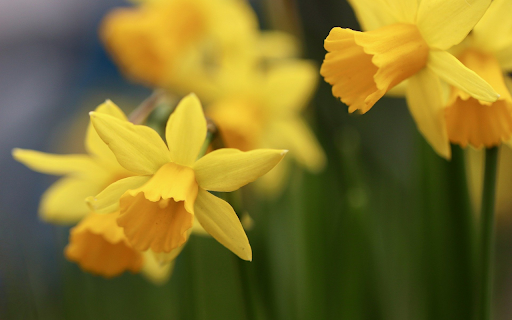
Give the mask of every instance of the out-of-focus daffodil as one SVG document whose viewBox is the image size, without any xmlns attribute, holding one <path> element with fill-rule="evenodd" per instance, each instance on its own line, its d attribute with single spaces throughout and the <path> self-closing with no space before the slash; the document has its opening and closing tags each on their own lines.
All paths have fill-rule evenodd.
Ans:
<svg viewBox="0 0 512 320">
<path fill-rule="evenodd" d="M 158 284 L 166 281 L 169 277 L 174 261 L 167 263 L 157 260 L 157 258 L 151 251 L 141 252 L 136 250 L 130 245 L 125 236 L 122 228 L 118 226 L 116 220 L 119 216 L 119 212 L 115 212 L 104 214 L 100 214 L 92 212 L 78 223 L 78 225 L 71 229 L 69 243 L 65 249 L 65 255 L 68 260 L 78 263 L 82 269 L 91 273 L 101 275 L 108 278 L 116 276 L 126 271 L 137 273 L 141 272 L 145 275 L 153 282 Z"/>
<path fill-rule="evenodd" d="M 135 125 L 111 116 L 100 113 L 91 113 L 91 120 L 99 135 L 114 153 L 120 164 L 128 170 L 140 175 L 119 180 L 108 187 L 94 198 L 89 199 L 90 205 L 98 211 L 119 206 L 120 215 L 117 221 L 132 247 L 140 251 L 152 250 L 157 253 L 174 255 L 188 239 L 188 235 L 195 218 L 206 231 L 222 244 L 243 259 L 252 260 L 252 252 L 246 234 L 233 208 L 225 201 L 216 197 L 207 191 L 227 192 L 234 191 L 269 171 L 281 161 L 287 151 L 269 149 L 244 152 L 234 149 L 221 149 L 213 151 L 198 159 L 207 135 L 207 125 L 200 102 L 195 95 L 189 95 L 182 100 L 168 119 L 165 133 L 167 145 L 156 132 L 148 127 Z"/>
<path fill-rule="evenodd" d="M 258 69 L 248 69 L 243 73 L 234 73 L 229 71 L 216 82 L 220 87 L 219 94 L 207 108 L 207 115 L 212 118 L 219 129 L 226 146 L 246 151 L 257 148 L 286 148 L 290 150 L 293 157 L 298 163 L 315 172 L 323 168 L 325 161 L 325 156 L 314 135 L 302 118 L 300 113 L 308 103 L 316 88 L 318 79 L 316 66 L 308 61 L 294 59 L 273 64 L 264 72 Z M 281 186 L 285 176 L 287 167 L 285 162 L 260 179 L 259 185 L 263 191 L 268 191 L 269 194 L 276 193 Z M 234 68 L 239 70 L 244 68 Z"/>
<path fill-rule="evenodd" d="M 451 93 L 445 113 L 449 140 L 464 147 L 469 144 L 477 148 L 484 147 L 488 148 L 499 145 L 503 142 L 510 142 L 512 137 L 512 98 L 506 83 L 512 79 L 504 73 L 512 71 L 512 23 L 508 13 L 512 12 L 512 2 L 507 0 L 494 0 L 488 10 L 465 41 L 458 47 L 454 49 L 458 52 L 457 56 L 464 65 L 471 69 L 493 86 L 500 95 L 499 99 L 493 103 L 484 102 L 472 97 L 465 92 L 456 87 L 452 87 Z"/>
<path fill-rule="evenodd" d="M 155 87 L 168 87 L 175 82 L 180 82 L 180 70 L 192 60 L 199 59 L 198 63 L 202 63 L 206 60 L 215 60 L 222 56 L 239 54 L 246 47 L 244 43 L 253 39 L 257 29 L 257 19 L 250 7 L 245 1 L 232 0 L 170 0 L 168 1 L 142 1 L 137 7 L 116 9 L 106 16 L 100 29 L 100 35 L 113 58 L 127 76 L 138 82 Z"/>
<path fill-rule="evenodd" d="M 499 96 L 490 85 L 474 72 L 465 66 L 446 50 L 462 41 L 484 14 L 491 2 L 490 0 L 422 0 L 418 1 L 402 0 L 351 0 L 350 2 L 365 32 L 354 31 L 349 29 L 333 28 L 325 41 L 325 47 L 328 52 L 321 69 L 321 73 L 327 82 L 333 85 L 333 94 L 349 106 L 349 112 L 359 111 L 365 113 L 389 90 L 408 78 L 406 95 L 410 111 L 419 129 L 435 150 L 442 156 L 447 158 L 451 156 L 445 117 L 441 79 L 481 101 L 495 102 Z"/>
<path fill-rule="evenodd" d="M 48 222 L 59 224 L 75 224 L 91 211 L 85 203 L 85 198 L 98 193 L 113 182 L 135 174 L 120 166 L 113 154 L 99 137 L 93 127 L 89 125 L 86 136 L 85 145 L 88 154 L 81 154 L 63 155 L 49 154 L 31 150 L 13 149 L 13 157 L 33 170 L 44 173 L 64 176 L 49 188 L 44 194 L 41 200 L 39 209 L 41 218 Z M 109 115 L 122 120 L 126 120 L 124 113 L 110 101 L 107 101 L 96 109 L 96 112 Z"/>
</svg>

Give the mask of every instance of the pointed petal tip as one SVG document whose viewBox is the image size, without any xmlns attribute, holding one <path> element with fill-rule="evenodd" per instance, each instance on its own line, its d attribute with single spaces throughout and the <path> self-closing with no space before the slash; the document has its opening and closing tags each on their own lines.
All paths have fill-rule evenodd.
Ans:
<svg viewBox="0 0 512 320">
<path fill-rule="evenodd" d="M 96 200 L 96 198 L 94 196 L 90 196 L 86 198 L 85 201 L 89 206 L 93 206 L 92 205 Z"/>
<path fill-rule="evenodd" d="M 283 156 L 284 156 L 290 151 L 288 150 L 284 149 L 286 150 L 282 150 L 280 154 Z"/>
<path fill-rule="evenodd" d="M 252 250 L 249 250 L 248 254 L 242 258 L 246 261 L 252 262 L 253 259 L 252 254 Z"/>
<path fill-rule="evenodd" d="M 182 100 L 186 100 L 190 99 L 193 100 L 198 103 L 202 106 L 199 98 L 195 93 L 192 92 L 190 93 L 183 98 Z"/>
<path fill-rule="evenodd" d="M 14 156 L 12 157 L 16 159 L 20 152 L 22 152 L 22 149 L 18 148 L 13 148 L 11 152 L 11 155 Z"/>
</svg>

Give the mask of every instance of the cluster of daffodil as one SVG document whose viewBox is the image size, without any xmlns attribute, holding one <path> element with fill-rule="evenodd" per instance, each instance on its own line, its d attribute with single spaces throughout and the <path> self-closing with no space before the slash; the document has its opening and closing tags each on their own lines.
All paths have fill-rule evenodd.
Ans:
<svg viewBox="0 0 512 320">
<path fill-rule="evenodd" d="M 497 147 L 512 140 L 512 97 L 507 86 L 508 78 L 504 73 L 512 71 L 512 22 L 508 16 L 512 9 L 512 0 L 349 0 L 363 28 L 363 32 L 340 28 L 333 28 L 325 41 L 326 56 L 320 72 L 331 86 L 333 94 L 348 106 L 350 112 L 358 111 L 364 114 L 382 97 L 391 90 L 405 94 L 409 109 L 420 131 L 438 154 L 448 160 L 451 156 L 450 142 L 464 147 L 487 148 L 483 185 L 480 221 L 479 270 L 480 277 L 478 319 L 490 319 L 491 312 L 492 272 L 494 228 L 494 204 L 496 175 Z"/>
<path fill-rule="evenodd" d="M 297 45 L 292 36 L 276 31 L 260 31 L 255 14 L 247 2 L 242 0 L 154 0 L 141 2 L 137 6 L 114 10 L 104 20 L 100 29 L 100 33 L 107 49 L 126 76 L 135 81 L 156 88 L 161 88 L 178 95 L 195 92 L 205 104 L 205 113 L 216 124 L 226 146 L 246 151 L 257 148 L 282 148 L 291 150 L 290 156 L 303 166 L 313 172 L 321 170 L 325 164 L 325 156 L 314 135 L 301 116 L 301 112 L 307 105 L 316 88 L 319 76 L 317 66 L 312 62 L 297 58 Z M 271 195 L 282 189 L 288 166 L 286 161 L 262 179 L 258 189 Z"/>
<path fill-rule="evenodd" d="M 378 1 L 349 0 L 365 32 L 339 28 L 332 29 L 325 42 L 327 53 L 321 72 L 327 82 L 333 85 L 333 94 L 349 106 L 349 111 L 367 112 L 388 90 L 405 93 L 410 111 L 419 129 L 438 154 L 450 159 L 450 142 L 463 146 L 490 147 L 509 141 L 512 137 L 511 98 L 503 73 L 512 70 L 512 23 L 507 15 L 512 7 L 510 0 L 455 0 L 451 1 L 435 0 L 410 1 L 406 0 Z"/>
<path fill-rule="evenodd" d="M 69 260 L 77 262 L 84 270 L 107 277 L 118 275 L 127 270 L 134 272 L 142 271 L 154 282 L 162 282 L 168 278 L 175 258 L 181 251 L 193 230 L 205 231 L 244 260 L 252 260 L 252 254 L 248 239 L 237 215 L 227 202 L 213 195 L 207 191 L 224 192 L 233 191 L 263 175 L 277 165 L 286 154 L 285 150 L 262 149 L 246 152 L 231 148 L 219 149 L 204 155 L 204 145 L 208 145 L 207 134 L 207 123 L 200 103 L 196 95 L 188 95 L 181 101 L 167 121 L 165 135 L 167 145 L 156 131 L 146 126 L 132 124 L 114 103 L 107 101 L 90 114 L 91 118 L 86 140 L 87 155 L 54 155 L 28 150 L 17 149 L 12 152 L 16 159 L 36 171 L 65 176 L 46 191 L 41 202 L 41 215 L 44 220 L 56 223 L 70 223 L 81 221 L 71 230 L 69 242 L 64 253 Z"/>
</svg>

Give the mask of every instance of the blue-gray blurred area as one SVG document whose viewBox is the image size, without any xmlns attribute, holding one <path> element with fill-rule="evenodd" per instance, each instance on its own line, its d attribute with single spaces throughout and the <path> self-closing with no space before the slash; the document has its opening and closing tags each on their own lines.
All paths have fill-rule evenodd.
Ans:
<svg viewBox="0 0 512 320">
<path fill-rule="evenodd" d="M 61 319 L 62 284 L 60 279 L 63 244 L 68 231 L 44 223 L 38 219 L 37 212 L 39 197 L 55 178 L 33 172 L 12 159 L 11 149 L 17 147 L 53 152 L 58 151 L 56 145 L 63 142 L 63 135 L 73 122 L 79 109 L 85 111 L 79 116 L 83 124 L 87 119 L 87 112 L 108 97 L 96 96 L 92 99 L 87 98 L 96 89 L 108 85 L 105 91 L 138 91 L 124 82 L 101 48 L 97 34 L 97 27 L 103 15 L 113 6 L 126 5 L 122 0 L 87 1 L 75 0 L 0 0 L 0 223 L 0 319 L 7 319 L 6 310 L 15 310 L 19 319 Z M 76 151 L 80 151 L 82 146 L 71 146 Z"/>
</svg>

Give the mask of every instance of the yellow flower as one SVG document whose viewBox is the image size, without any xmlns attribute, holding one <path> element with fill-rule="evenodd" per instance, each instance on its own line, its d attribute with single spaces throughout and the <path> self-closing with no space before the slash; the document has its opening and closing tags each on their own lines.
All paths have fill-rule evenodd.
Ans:
<svg viewBox="0 0 512 320">
<path fill-rule="evenodd" d="M 153 282 L 157 284 L 165 282 L 169 278 L 174 262 L 170 263 L 166 263 L 158 262 L 153 253 L 149 251 L 143 253 L 132 248 L 125 236 L 122 228 L 118 226 L 116 220 L 119 216 L 119 212 L 115 212 L 104 214 L 100 214 L 92 212 L 78 223 L 78 225 L 71 229 L 70 234 L 69 243 L 65 249 L 65 255 L 68 260 L 75 262 L 84 270 L 91 273 L 103 276 L 107 278 L 117 276 L 126 271 L 137 273 L 141 272 Z"/>
<path fill-rule="evenodd" d="M 89 125 L 86 136 L 85 145 L 88 154 L 81 154 L 63 155 L 49 154 L 31 150 L 13 149 L 13 157 L 33 170 L 44 173 L 64 176 L 49 188 L 42 197 L 39 208 L 39 212 L 42 219 L 48 222 L 60 224 L 75 224 L 91 211 L 85 203 L 85 198 L 98 193 L 114 181 L 134 174 L 119 165 L 113 154 L 99 137 L 93 127 Z M 96 109 L 96 112 L 109 115 L 122 120 L 126 120 L 124 113 L 110 101 L 107 101 Z"/>
<path fill-rule="evenodd" d="M 310 62 L 296 59 L 290 60 L 272 65 L 266 72 L 253 68 L 247 68 L 245 73 L 234 73 L 228 70 L 218 82 L 220 93 L 206 109 L 206 113 L 217 125 L 226 146 L 236 148 L 244 151 L 259 148 L 285 148 L 290 150 L 291 154 L 298 163 L 312 171 L 317 172 L 325 166 L 325 156 L 314 135 L 300 114 L 309 101 L 315 91 L 318 79 L 316 66 Z M 276 193 L 283 184 L 287 166 L 286 161 L 261 179 L 261 189 L 271 194 Z M 245 69 L 241 67 L 234 70 Z"/>
<path fill-rule="evenodd" d="M 142 253 L 133 249 L 126 239 L 121 228 L 116 225 L 117 212 L 111 212 L 109 208 L 104 209 L 107 214 L 99 214 L 92 212 L 86 204 L 85 199 L 90 196 L 98 193 L 113 182 L 123 178 L 136 175 L 119 165 L 113 153 L 101 139 L 90 123 L 87 132 L 85 146 L 89 154 L 79 155 L 55 155 L 29 150 L 17 149 L 13 150 L 13 157 L 32 169 L 43 173 L 65 175 L 44 193 L 40 206 L 40 214 L 43 220 L 53 223 L 62 224 L 73 224 L 79 221 L 78 225 L 71 229 L 69 245 L 65 248 L 65 255 L 68 259 L 77 263 L 86 271 L 106 277 L 116 276 L 127 270 L 134 272 L 141 272 L 154 283 L 160 283 L 166 280 L 170 275 L 172 264 L 165 261 L 155 262 L 157 258 L 150 252 Z M 96 113 L 105 114 L 123 121 L 127 120 L 125 115 L 112 101 L 107 101 L 96 108 Z"/>
<path fill-rule="evenodd" d="M 492 0 L 423 0 L 419 1 L 403 0 L 352 0 L 350 1 L 365 32 L 354 31 L 349 29 L 333 28 L 325 41 L 325 47 L 328 52 L 321 69 L 321 73 L 327 82 L 333 85 L 333 94 L 349 106 L 349 112 L 359 111 L 365 113 L 390 89 L 408 78 L 406 95 L 410 111 L 420 130 L 431 145 L 440 155 L 449 158 L 451 154 L 447 135 L 442 94 L 441 79 L 480 100 L 494 102 L 499 96 L 490 85 L 465 66 L 446 50 L 462 41 L 483 15 L 490 4 Z"/>
<path fill-rule="evenodd" d="M 484 147 L 488 148 L 499 145 L 503 142 L 510 142 L 512 137 L 512 98 L 506 83 L 511 78 L 503 73 L 512 71 L 512 23 L 508 13 L 512 11 L 512 2 L 505 0 L 494 0 L 486 13 L 476 26 L 466 41 L 457 48 L 459 52 L 457 56 L 461 62 L 491 84 L 500 95 L 499 99 L 493 103 L 483 102 L 470 96 L 456 87 L 452 88 L 451 93 L 445 113 L 448 137 L 451 142 L 459 144 L 464 147 L 469 144 L 477 148 Z"/>
<path fill-rule="evenodd" d="M 144 1 L 139 5 L 132 8 L 120 8 L 113 11 L 105 17 L 100 29 L 100 35 L 107 49 L 121 69 L 127 76 L 135 81 L 154 87 L 167 87 L 176 81 L 180 82 L 179 69 L 183 69 L 182 64 L 187 65 L 189 60 L 211 60 L 230 53 L 240 53 L 241 44 L 247 41 L 251 41 L 257 27 L 257 18 L 245 1 L 229 0 L 170 0 L 168 1 Z"/>
<path fill-rule="evenodd" d="M 218 241 L 243 259 L 252 260 L 252 252 L 245 232 L 236 214 L 230 205 L 207 191 L 226 192 L 234 191 L 269 171 L 284 157 L 286 150 L 257 150 L 245 152 L 234 149 L 222 149 L 216 150 L 198 159 L 207 134 L 207 127 L 201 105 L 196 96 L 192 94 L 182 100 L 168 120 L 165 133 L 167 145 L 156 132 L 148 127 L 135 125 L 108 115 L 92 112 L 91 117 L 92 123 L 100 136 L 113 152 L 120 164 L 128 170 L 142 175 L 120 180 L 109 186 L 94 198 L 89 200 L 91 206 L 100 211 L 107 207 L 119 206 L 120 215 L 117 221 L 133 248 L 140 251 L 152 250 L 157 253 L 168 253 L 172 254 L 186 242 L 195 217 L 206 231 Z"/>
</svg>

